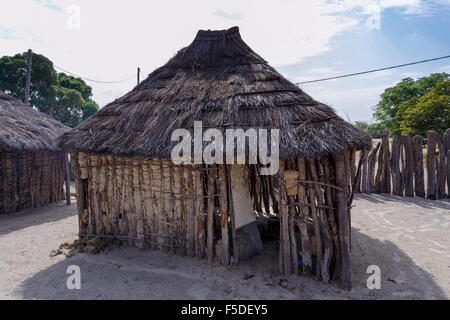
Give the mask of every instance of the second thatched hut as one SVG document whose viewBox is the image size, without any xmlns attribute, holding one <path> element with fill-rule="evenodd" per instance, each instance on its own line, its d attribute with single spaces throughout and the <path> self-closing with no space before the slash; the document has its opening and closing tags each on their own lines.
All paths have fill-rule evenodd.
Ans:
<svg viewBox="0 0 450 320">
<path fill-rule="evenodd" d="M 313 273 L 325 282 L 334 281 L 345 288 L 351 288 L 350 237 L 350 207 L 352 196 L 352 179 L 357 173 L 350 160 L 357 150 L 371 146 L 371 138 L 336 115 L 331 108 L 316 101 L 278 73 L 244 43 L 237 27 L 223 31 L 199 31 L 194 41 L 130 92 L 101 109 L 96 115 L 62 137 L 61 146 L 71 152 L 76 177 L 80 236 L 114 240 L 183 255 L 205 257 L 212 263 L 217 255 L 222 264 L 237 263 L 252 252 L 261 252 L 262 247 L 254 216 L 259 214 L 280 220 L 279 270 L 283 273 Z M 183 129 L 194 137 L 200 121 L 203 129 L 214 128 L 225 136 L 228 129 L 258 129 L 279 130 L 279 142 L 274 149 L 279 149 L 279 171 L 273 176 L 262 175 L 263 164 L 232 164 L 197 162 L 174 164 L 171 159 L 173 149 L 179 141 L 171 141 L 175 129 Z M 247 147 L 244 154 L 248 160 L 251 153 Z"/>
<path fill-rule="evenodd" d="M 67 132 L 69 128 L 47 115 L 35 110 L 16 99 L 6 94 L 0 92 L 0 214 L 7 214 L 14 213 L 23 209 L 41 207 L 65 198 L 63 185 L 65 175 L 64 154 L 56 147 L 56 140 L 62 133 Z"/>
</svg>

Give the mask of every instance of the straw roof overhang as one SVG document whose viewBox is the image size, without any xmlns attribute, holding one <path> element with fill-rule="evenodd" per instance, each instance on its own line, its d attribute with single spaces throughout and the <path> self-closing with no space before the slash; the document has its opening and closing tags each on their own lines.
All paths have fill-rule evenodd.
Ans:
<svg viewBox="0 0 450 320">
<path fill-rule="evenodd" d="M 153 72 L 129 93 L 104 107 L 95 115 L 70 132 L 63 135 L 60 144 L 63 148 L 74 151 L 98 154 L 112 154 L 126 156 L 142 156 L 160 158 L 170 157 L 172 148 L 176 143 L 170 141 L 172 132 L 179 127 L 193 131 L 194 121 L 203 121 L 203 128 L 216 128 L 222 131 L 233 128 L 263 128 L 280 130 L 280 157 L 285 158 L 292 156 L 314 157 L 329 153 L 336 153 L 350 147 L 371 147 L 371 137 L 338 116 L 332 108 L 316 101 L 276 71 L 262 58 L 250 49 L 241 38 L 238 27 L 222 31 L 199 31 L 194 41 L 187 47 L 181 50 L 166 64 Z"/>
<path fill-rule="evenodd" d="M 6 94 L 0 92 L 0 149 L 8 149 L 15 152 L 32 151 L 47 151 L 54 152 L 59 150 L 57 146 L 57 138 L 62 134 L 70 129 L 50 116 L 33 109 L 20 101 Z"/>
</svg>

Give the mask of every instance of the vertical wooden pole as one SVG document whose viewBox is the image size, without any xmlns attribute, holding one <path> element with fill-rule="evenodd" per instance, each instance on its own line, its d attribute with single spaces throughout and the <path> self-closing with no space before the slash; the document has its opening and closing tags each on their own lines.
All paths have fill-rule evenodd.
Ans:
<svg viewBox="0 0 450 320">
<path fill-rule="evenodd" d="M 322 234 L 323 244 L 324 249 L 321 261 L 318 260 L 317 265 L 320 266 L 322 280 L 324 283 L 328 283 L 330 279 L 330 267 L 331 259 L 333 255 L 333 247 L 331 233 L 329 227 L 328 221 L 325 215 L 323 207 L 324 203 L 322 191 L 318 184 L 314 184 L 312 187 L 314 190 L 316 201 L 318 206 L 316 209 L 320 227 L 320 233 Z M 308 161 L 309 163 L 309 167 L 311 174 L 312 181 L 319 182 L 315 161 L 312 159 Z M 321 247 L 317 247 L 317 251 L 321 250 Z M 352 165 L 350 161 L 350 166 Z"/>
<path fill-rule="evenodd" d="M 351 178 L 351 182 L 355 181 L 357 168 L 356 165 L 356 148 L 352 148 L 351 150 L 350 159 L 350 166 Z M 366 169 L 367 171 L 367 168 Z"/>
<path fill-rule="evenodd" d="M 423 157 L 423 138 L 417 134 L 412 140 L 412 144 L 414 157 L 414 181 L 415 195 L 419 197 L 425 198 L 424 174 Z"/>
<path fill-rule="evenodd" d="M 447 175 L 446 170 L 446 149 L 444 148 L 443 137 L 440 133 L 439 135 L 438 145 L 439 155 L 439 165 L 437 168 L 437 175 L 438 195 L 439 199 L 445 199 L 446 197 L 446 192 L 445 188 Z"/>
<path fill-rule="evenodd" d="M 368 161 L 368 166 L 369 186 L 369 192 L 371 193 L 375 192 L 375 171 L 376 157 L 381 145 L 381 142 L 379 142 L 370 154 Z"/>
<path fill-rule="evenodd" d="M 70 187 L 70 171 L 69 158 L 68 153 L 64 153 L 65 172 L 65 179 L 66 197 L 66 205 L 70 205 L 71 204 Z"/>
<path fill-rule="evenodd" d="M 401 175 L 400 168 L 400 151 L 402 143 L 402 138 L 399 136 L 394 136 L 393 139 L 392 148 L 391 161 L 392 177 L 392 181 L 393 185 L 392 192 L 395 195 L 399 196 L 403 196 L 403 188 Z"/>
<path fill-rule="evenodd" d="M 446 130 L 444 135 L 443 138 L 443 143 L 446 156 L 446 176 L 447 182 L 448 198 L 450 198 L 450 128 Z"/>
<path fill-rule="evenodd" d="M 220 198 L 221 218 L 222 240 L 222 265 L 228 265 L 230 260 L 229 253 L 229 246 L 228 223 L 228 214 L 227 191 L 226 169 L 225 165 L 219 165 L 219 185 Z"/>
<path fill-rule="evenodd" d="M 428 131 L 427 134 L 427 198 L 435 200 L 436 198 L 436 170 L 435 166 L 436 146 L 438 136 L 438 132 Z"/>
<path fill-rule="evenodd" d="M 25 104 L 29 105 L 30 93 L 31 79 L 32 61 L 32 51 L 30 48 L 27 53 L 27 75 L 26 79 L 25 98 Z"/>
<path fill-rule="evenodd" d="M 382 137 L 383 150 L 384 148 L 383 157 L 383 165 L 382 180 L 383 192 L 390 194 L 391 192 L 391 179 L 390 160 L 389 139 L 389 135 L 387 134 Z"/>
<path fill-rule="evenodd" d="M 208 172 L 208 197 L 207 204 L 208 202 L 207 209 L 207 254 L 208 262 L 211 264 L 213 261 L 214 233 L 214 204 L 215 192 L 214 188 L 215 182 L 215 177 L 216 171 L 214 166 L 210 166 Z"/>
<path fill-rule="evenodd" d="M 206 248 L 205 243 L 206 237 L 205 233 L 204 210 L 204 202 L 203 196 L 209 193 L 204 192 L 203 185 L 203 178 L 201 170 L 202 166 L 196 166 L 198 170 L 194 171 L 194 175 L 196 204 L 195 210 L 196 212 L 196 249 L 198 258 L 203 258 L 205 254 Z"/>
<path fill-rule="evenodd" d="M 407 135 L 401 137 L 405 152 L 405 162 L 404 175 L 405 195 L 407 197 L 414 197 L 414 186 L 413 182 L 414 172 L 414 156 L 411 137 Z"/>
<path fill-rule="evenodd" d="M 362 193 L 369 193 L 369 176 L 368 159 L 369 151 L 364 148 L 361 152 L 362 170 L 361 187 L 360 189 Z M 353 181 L 353 180 L 354 179 L 350 180 Z"/>
<path fill-rule="evenodd" d="M 232 231 L 233 256 L 233 261 L 235 265 L 237 265 L 239 261 L 238 248 L 238 242 L 236 229 L 235 216 L 234 205 L 233 200 L 233 196 L 231 188 L 231 165 L 227 165 L 227 188 L 229 203 L 230 212 L 230 216 Z"/>
<path fill-rule="evenodd" d="M 280 159 L 280 200 L 281 204 L 280 227 L 280 259 L 281 259 L 279 267 L 283 266 L 282 271 L 286 275 L 291 273 L 291 261 L 290 248 L 288 211 L 287 206 L 287 199 L 284 176 L 285 161 Z"/>
<path fill-rule="evenodd" d="M 312 270 L 312 257 L 311 242 L 311 238 L 308 231 L 307 223 L 309 219 L 309 210 L 307 206 L 307 194 L 306 189 L 304 184 L 299 183 L 297 189 L 297 195 L 299 204 L 299 216 L 298 225 L 299 227 L 302 245 L 302 269 L 304 274 L 307 275 L 311 274 Z M 297 159 L 297 164 L 299 172 L 299 180 L 306 181 L 306 175 L 305 158 L 301 157 Z"/>
<path fill-rule="evenodd" d="M 339 188 L 336 192 L 336 200 L 338 220 L 339 221 L 338 225 L 342 264 L 341 267 L 341 276 L 342 286 L 344 289 L 351 290 L 352 286 L 351 275 L 352 277 L 352 270 L 350 258 L 350 224 L 348 218 L 348 214 L 345 178 L 345 167 L 344 154 L 340 153 L 334 156 L 336 172 L 336 183 Z"/>
<path fill-rule="evenodd" d="M 334 269 L 331 275 L 332 279 L 337 279 L 340 275 L 341 265 L 340 246 L 339 242 L 338 229 L 335 216 L 335 211 L 332 209 L 327 209 L 326 211 L 328 220 L 330 225 L 334 248 L 333 252 L 334 254 Z M 334 190 L 330 187 L 331 183 L 331 174 L 332 170 L 330 161 L 331 159 L 326 155 L 322 160 L 323 164 L 325 179 L 325 183 L 329 184 L 325 188 L 325 201 L 326 205 L 330 207 L 334 207 L 335 203 L 334 204 L 333 194 Z M 359 167 L 359 171 L 360 171 L 360 164 Z M 359 179 L 356 177 L 357 181 Z M 360 158 L 360 162 L 362 161 Z"/>
</svg>

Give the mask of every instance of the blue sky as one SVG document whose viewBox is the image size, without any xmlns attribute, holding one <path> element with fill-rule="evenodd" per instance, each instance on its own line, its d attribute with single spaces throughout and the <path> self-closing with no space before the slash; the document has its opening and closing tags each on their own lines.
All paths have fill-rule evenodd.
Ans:
<svg viewBox="0 0 450 320">
<path fill-rule="evenodd" d="M 139 65 L 146 75 L 163 64 L 181 48 L 189 44 L 199 29 L 222 29 L 238 25 L 245 41 L 279 71 L 293 82 L 310 80 L 421 60 L 450 54 L 450 0 L 427 1 L 415 0 L 336 0 L 296 1 L 230 0 L 226 2 L 211 0 L 184 1 L 180 0 L 163 1 L 51 0 L 17 0 L 8 2 L 0 13 L 0 56 L 23 52 L 30 48 L 49 57 L 57 65 L 85 77 L 108 81 L 124 79 L 134 74 Z M 435 72 L 450 72 L 450 59 L 349 78 L 302 85 L 302 89 L 317 99 L 334 107 L 339 114 L 354 121 L 361 120 L 372 121 L 372 110 L 384 89 L 407 77 L 417 78 Z M 112 85 L 89 83 L 93 88 L 94 99 L 102 106 L 132 89 L 136 81 L 132 79 L 126 82 Z"/>
</svg>

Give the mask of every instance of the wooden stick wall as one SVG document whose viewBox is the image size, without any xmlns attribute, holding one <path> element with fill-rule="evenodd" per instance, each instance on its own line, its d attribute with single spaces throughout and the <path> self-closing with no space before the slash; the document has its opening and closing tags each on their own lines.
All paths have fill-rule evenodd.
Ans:
<svg viewBox="0 0 450 320">
<path fill-rule="evenodd" d="M 237 238 L 234 223 L 233 200 L 230 185 L 230 166 L 223 165 L 174 166 L 170 160 L 136 158 L 130 159 L 113 156 L 98 156 L 80 153 L 71 155 L 77 188 L 80 237 L 98 237 L 177 254 L 207 259 L 211 264 L 215 259 L 225 265 L 239 262 Z M 317 160 L 301 158 L 281 161 L 279 177 L 260 176 L 259 166 L 248 166 L 252 198 L 256 210 L 264 210 L 280 217 L 280 272 L 312 274 L 323 281 L 336 283 L 347 289 L 351 287 L 349 198 L 352 190 L 350 160 L 352 149 L 345 154 L 325 157 Z"/>
<path fill-rule="evenodd" d="M 37 152 L 29 152 L 17 153 L 3 148 L 0 152 L 0 214 L 9 214 L 17 212 L 26 208 L 38 208 L 63 199 L 65 198 L 63 187 L 64 181 L 64 157 L 62 152 L 54 153 L 41 151 Z"/>
<path fill-rule="evenodd" d="M 360 187 L 358 191 L 364 193 L 391 193 L 398 196 L 413 197 L 419 197 L 431 199 L 444 199 L 449 196 L 450 180 L 450 128 L 443 135 L 429 130 L 426 139 L 426 146 L 424 146 L 425 139 L 420 136 L 394 136 L 390 146 L 388 135 L 383 136 L 382 141 L 371 151 L 367 150 L 359 155 L 367 169 L 368 175 L 363 174 L 359 182 Z"/>
<path fill-rule="evenodd" d="M 118 240 L 124 243 L 187 256 L 202 258 L 207 257 L 211 263 L 217 254 L 215 245 L 220 242 L 222 249 L 220 259 L 223 264 L 229 264 L 233 249 L 229 236 L 229 229 L 235 232 L 231 219 L 229 201 L 231 197 L 227 181 L 227 168 L 223 166 L 174 166 L 169 159 L 126 158 L 111 156 L 98 156 L 81 153 L 71 153 L 77 191 L 77 207 L 79 218 L 80 237 L 102 237 L 111 241 Z M 215 231 L 220 228 L 220 237 L 215 237 Z M 220 215 L 220 224 L 216 223 L 215 217 Z"/>
<path fill-rule="evenodd" d="M 280 214 L 280 250 L 279 269 L 281 273 L 287 274 L 300 272 L 306 275 L 313 274 L 317 279 L 327 283 L 333 283 L 346 289 L 351 289 L 350 236 L 350 218 L 351 196 L 352 190 L 355 186 L 351 184 L 352 176 L 356 176 L 357 170 L 350 167 L 350 159 L 354 150 L 348 150 L 346 153 L 323 157 L 319 159 L 310 159 L 300 158 L 281 161 L 279 174 Z"/>
</svg>

